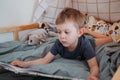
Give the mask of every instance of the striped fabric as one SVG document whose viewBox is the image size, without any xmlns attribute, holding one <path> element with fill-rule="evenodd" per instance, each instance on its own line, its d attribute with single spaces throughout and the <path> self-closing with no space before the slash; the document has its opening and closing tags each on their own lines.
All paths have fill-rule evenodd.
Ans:
<svg viewBox="0 0 120 80">
<path fill-rule="evenodd" d="M 46 0 L 46 2 L 48 5 L 48 7 L 43 15 L 41 20 L 39 20 L 39 22 L 43 22 L 46 21 L 44 22 L 54 23 L 57 16 L 60 11 L 65 7 L 71 7 L 72 6 L 72 2 L 71 4 L 72 0 Z"/>
<path fill-rule="evenodd" d="M 37 3 L 37 7 L 34 14 L 33 19 L 34 24 L 35 22 L 39 22 L 42 18 L 42 17 L 45 12 L 45 11 L 48 7 L 48 6 L 45 0 L 39 0 L 38 5 Z"/>
<path fill-rule="evenodd" d="M 39 22 L 37 23 L 45 21 L 47 22 L 54 23 L 57 16 L 60 11 L 65 7 L 71 7 L 79 10 L 83 13 L 85 14 L 88 13 L 86 14 L 91 15 L 104 20 L 110 22 L 112 22 L 120 20 L 120 0 L 45 0 L 41 0 L 39 1 L 44 1 L 44 4 L 40 2 L 39 5 L 43 5 L 38 7 L 40 8 L 38 9 L 37 9 L 35 10 L 39 12 L 41 13 L 39 15 L 35 16 L 34 15 L 34 20 L 36 16 L 36 18 L 37 18 L 36 22 Z M 46 3 L 48 7 L 49 8 L 46 8 L 45 1 L 46 1 Z M 44 9 L 40 12 L 41 11 L 39 9 L 41 9 L 40 7 L 41 7 Z M 45 11 L 45 13 L 42 12 Z"/>
<path fill-rule="evenodd" d="M 42 16 L 38 16 L 39 17 L 38 20 L 36 22 L 40 23 L 45 21 L 45 22 L 54 23 L 57 16 L 58 14 L 64 7 L 71 7 L 72 6 L 72 0 L 43 0 L 43 1 L 46 1 L 47 5 L 48 5 L 48 8 L 47 9 L 45 9 L 45 12 L 43 12 Z M 39 4 L 41 4 L 41 2 Z M 44 7 L 44 6 L 43 6 Z M 40 13 L 41 13 L 41 12 Z M 34 14 L 35 15 L 35 14 Z M 35 16 L 34 17 L 35 17 Z"/>
<path fill-rule="evenodd" d="M 119 10 L 120 6 L 120 0 L 72 0 L 72 7 L 81 11 L 82 13 L 94 16 L 109 22 L 113 22 L 119 20 L 120 20 L 120 8 Z"/>
</svg>

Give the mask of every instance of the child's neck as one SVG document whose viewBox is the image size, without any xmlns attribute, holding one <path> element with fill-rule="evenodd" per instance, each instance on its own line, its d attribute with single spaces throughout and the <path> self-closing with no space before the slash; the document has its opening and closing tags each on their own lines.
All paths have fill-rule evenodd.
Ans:
<svg viewBox="0 0 120 80">
<path fill-rule="evenodd" d="M 70 51 L 74 51 L 76 48 L 78 44 L 78 40 L 71 46 L 67 47 L 67 50 Z"/>
<path fill-rule="evenodd" d="M 67 48 L 68 51 L 73 51 L 77 48 L 73 48 L 71 47 L 72 48 Z"/>
</svg>

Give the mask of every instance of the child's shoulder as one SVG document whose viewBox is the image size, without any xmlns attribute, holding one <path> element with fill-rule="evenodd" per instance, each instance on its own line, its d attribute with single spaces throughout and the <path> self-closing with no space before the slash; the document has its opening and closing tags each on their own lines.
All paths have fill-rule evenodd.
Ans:
<svg viewBox="0 0 120 80">
<path fill-rule="evenodd" d="M 95 39 L 90 35 L 82 35 L 79 39 L 79 40 L 83 40 L 84 42 L 84 40 Z"/>
<path fill-rule="evenodd" d="M 86 46 L 88 45 L 91 45 L 94 49 L 96 45 L 95 43 L 95 40 L 92 36 L 88 35 L 85 35 L 81 36 L 81 41 L 80 39 L 81 44 L 86 45 Z M 89 44 L 89 43 L 90 43 L 91 44 Z"/>
</svg>

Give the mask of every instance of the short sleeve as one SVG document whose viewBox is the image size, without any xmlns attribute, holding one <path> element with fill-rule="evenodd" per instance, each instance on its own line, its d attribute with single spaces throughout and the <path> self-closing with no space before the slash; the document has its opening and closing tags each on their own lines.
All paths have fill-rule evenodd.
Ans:
<svg viewBox="0 0 120 80">
<path fill-rule="evenodd" d="M 96 56 L 95 51 L 93 47 L 88 39 L 85 39 L 84 48 L 85 49 L 84 52 L 84 56 L 86 60 L 88 60 Z"/>
<path fill-rule="evenodd" d="M 61 52 L 60 51 L 61 46 L 60 48 L 61 44 L 60 41 L 57 39 L 52 47 L 50 51 L 53 55 L 56 55 Z"/>
<path fill-rule="evenodd" d="M 95 51 L 96 44 L 95 43 L 95 39 L 90 35 L 85 35 L 85 36 L 89 41 L 94 49 Z"/>
</svg>

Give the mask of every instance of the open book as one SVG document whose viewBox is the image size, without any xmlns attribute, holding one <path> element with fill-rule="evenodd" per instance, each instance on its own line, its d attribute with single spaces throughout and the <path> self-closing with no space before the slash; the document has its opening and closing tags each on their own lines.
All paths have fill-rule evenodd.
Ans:
<svg viewBox="0 0 120 80">
<path fill-rule="evenodd" d="M 53 75 L 45 73 L 35 70 L 33 70 L 29 68 L 22 68 L 14 66 L 8 63 L 0 62 L 0 68 L 2 68 L 13 72 L 17 74 L 31 75 L 34 75 L 47 77 L 54 78 L 63 79 L 72 80 L 70 79 L 74 80 L 78 80 L 78 79 L 78 78 L 64 77 L 66 76 L 62 77 L 64 76 L 54 75 Z M 80 80 L 85 80 L 83 79 L 79 79 Z"/>
<path fill-rule="evenodd" d="M 17 73 L 29 74 L 33 75 L 46 74 L 39 71 L 35 70 L 34 70 L 27 68 L 22 68 L 15 66 L 12 65 L 8 63 L 0 62 L 0 68 L 2 68 L 13 72 L 19 74 Z"/>
</svg>

